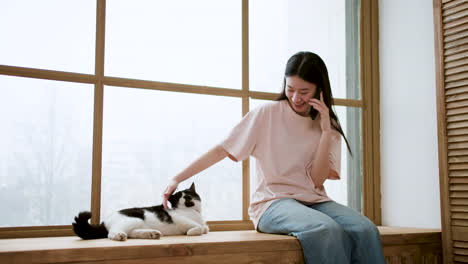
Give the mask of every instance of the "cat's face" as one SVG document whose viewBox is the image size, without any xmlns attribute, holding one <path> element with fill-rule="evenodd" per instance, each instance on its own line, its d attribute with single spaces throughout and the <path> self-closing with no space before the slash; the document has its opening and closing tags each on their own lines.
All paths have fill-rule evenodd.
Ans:
<svg viewBox="0 0 468 264">
<path fill-rule="evenodd" d="M 179 191 L 170 196 L 170 198 L 168 199 L 172 206 L 172 208 L 192 208 L 199 212 L 201 212 L 201 201 L 200 197 L 195 190 L 195 186 L 193 182 L 191 186 L 191 187 L 187 189 Z"/>
</svg>

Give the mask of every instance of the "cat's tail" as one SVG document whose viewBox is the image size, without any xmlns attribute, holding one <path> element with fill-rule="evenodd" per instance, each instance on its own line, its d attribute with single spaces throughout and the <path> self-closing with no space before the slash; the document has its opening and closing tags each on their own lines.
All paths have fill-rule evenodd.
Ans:
<svg viewBox="0 0 468 264">
<path fill-rule="evenodd" d="M 72 223 L 74 232 L 80 237 L 83 239 L 90 239 L 107 238 L 108 236 L 108 231 L 104 225 L 104 222 L 99 225 L 93 225 L 89 224 L 88 220 L 92 217 L 90 212 L 80 212 L 78 216 L 74 218 L 76 222 Z"/>
</svg>

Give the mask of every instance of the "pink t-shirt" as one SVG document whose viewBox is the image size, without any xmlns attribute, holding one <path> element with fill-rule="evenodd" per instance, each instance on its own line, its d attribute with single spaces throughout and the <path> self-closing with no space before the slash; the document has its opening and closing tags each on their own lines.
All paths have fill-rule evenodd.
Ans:
<svg viewBox="0 0 468 264">
<path fill-rule="evenodd" d="M 250 111 L 232 130 L 228 136 L 220 145 L 238 161 L 246 160 L 251 154 L 256 160 L 257 185 L 251 199 L 249 214 L 256 228 L 259 220 L 266 210 L 275 200 L 283 198 L 291 198 L 305 202 L 313 203 L 331 200 L 324 189 L 315 188 L 309 172 L 317 150 L 321 135 L 320 120 L 318 116 L 314 121 L 309 117 L 302 116 L 293 111 L 286 100 L 267 103 Z M 333 133 L 329 156 L 330 166 L 330 173 L 327 179 L 340 179 L 341 143 L 341 135 L 334 129 Z"/>
</svg>

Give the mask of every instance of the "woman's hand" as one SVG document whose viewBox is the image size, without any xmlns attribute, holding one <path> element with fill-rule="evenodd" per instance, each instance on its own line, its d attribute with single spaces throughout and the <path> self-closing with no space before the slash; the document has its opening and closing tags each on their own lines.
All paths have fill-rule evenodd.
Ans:
<svg viewBox="0 0 468 264">
<path fill-rule="evenodd" d="M 168 209 L 168 200 L 169 198 L 177 188 L 178 186 L 178 182 L 174 180 L 171 180 L 171 181 L 166 188 L 162 196 L 162 199 L 163 197 L 162 203 L 165 209 Z"/>
<path fill-rule="evenodd" d="M 309 104 L 320 113 L 320 123 L 322 131 L 322 133 L 331 131 L 330 120 L 329 109 L 326 105 L 323 100 L 323 94 L 321 91 L 320 96 L 320 100 L 313 98 L 309 99 Z"/>
</svg>

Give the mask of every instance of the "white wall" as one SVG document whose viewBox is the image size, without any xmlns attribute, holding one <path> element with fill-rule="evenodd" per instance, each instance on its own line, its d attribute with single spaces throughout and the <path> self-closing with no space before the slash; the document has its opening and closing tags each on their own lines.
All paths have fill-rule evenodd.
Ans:
<svg viewBox="0 0 468 264">
<path fill-rule="evenodd" d="M 379 0 L 380 48 L 381 132 L 382 213 L 383 225 L 434 228 L 441 228 L 438 168 L 435 71 L 433 12 L 432 1 L 422 0 Z"/>
</svg>

